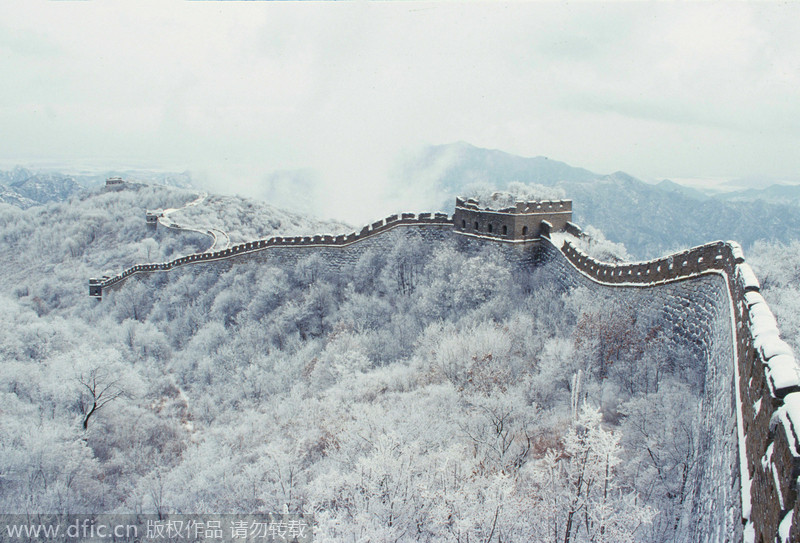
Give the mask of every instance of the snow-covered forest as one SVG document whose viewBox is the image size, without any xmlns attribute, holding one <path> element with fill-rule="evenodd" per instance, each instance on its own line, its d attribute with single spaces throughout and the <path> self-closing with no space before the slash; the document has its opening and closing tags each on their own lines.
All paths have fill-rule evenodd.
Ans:
<svg viewBox="0 0 800 543">
<path fill-rule="evenodd" d="M 322 541 L 673 541 L 684 530 L 693 490 L 690 483 L 697 461 L 695 425 L 703 368 L 690 352 L 674 348 L 655 321 L 630 319 L 631 311 L 596 299 L 580 289 L 559 295 L 529 271 L 513 266 L 492 246 L 473 256 L 458 251 L 453 243 L 409 238 L 389 251 L 368 250 L 353 267 L 333 274 L 314 254 L 288 266 L 247 260 L 232 266 L 196 266 L 163 274 L 133 278 L 99 302 L 86 296 L 86 278 L 142 261 L 156 261 L 206 248 L 206 236 L 145 228 L 144 209 L 180 207 L 198 197 L 192 191 L 143 185 L 120 191 L 95 191 L 27 210 L 0 205 L 0 244 L 10 263 L 0 271 L 0 359 L 3 363 L 0 408 L 0 511 L 20 513 L 182 512 L 247 513 L 288 510 L 314 513 Z M 319 223 L 236 198 L 209 201 L 227 210 L 209 210 L 235 236 L 332 231 L 342 225 Z M 790 271 L 763 272 L 769 288 L 791 290 Z M 762 246 L 757 263 L 771 261 L 767 253 L 784 249 Z"/>
</svg>

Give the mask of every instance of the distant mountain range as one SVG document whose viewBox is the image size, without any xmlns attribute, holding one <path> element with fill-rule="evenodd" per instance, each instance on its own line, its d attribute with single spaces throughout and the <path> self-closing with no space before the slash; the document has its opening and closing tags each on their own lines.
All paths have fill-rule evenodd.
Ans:
<svg viewBox="0 0 800 543">
<path fill-rule="evenodd" d="M 654 186 L 665 192 L 677 194 L 699 200 L 705 200 L 711 197 L 710 196 L 699 190 L 679 184 L 667 179 L 665 179 Z"/>
<path fill-rule="evenodd" d="M 738 191 L 722 193 L 716 196 L 717 199 L 731 202 L 735 202 L 760 200 L 768 203 L 783 204 L 791 204 L 796 206 L 800 206 L 800 185 L 790 185 L 774 184 L 763 189 L 750 189 Z"/>
<path fill-rule="evenodd" d="M 528 184 L 552 185 L 555 181 L 588 182 L 597 179 L 598 175 L 585 169 L 573 167 L 561 162 L 540 156 L 531 158 L 517 156 L 502 151 L 479 148 L 464 142 L 426 147 L 415 157 L 407 161 L 402 170 L 407 178 L 411 180 L 420 175 L 420 171 L 432 166 L 448 165 L 439 176 L 440 188 L 450 191 L 457 191 L 470 184 L 496 184 L 498 180 L 506 184 L 511 181 L 517 181 Z"/>
<path fill-rule="evenodd" d="M 194 186 L 189 172 L 178 173 L 130 171 L 114 171 L 92 174 L 68 174 L 52 171 L 35 171 L 22 167 L 17 167 L 12 170 L 0 171 L 0 202 L 24 208 L 47 203 L 64 201 L 83 189 L 103 185 L 108 177 L 119 176 L 129 181 L 153 183 L 181 188 L 190 188 Z"/>
<path fill-rule="evenodd" d="M 18 167 L 10 171 L 0 172 L 0 202 L 6 203 L 24 208 L 53 201 L 64 201 L 83 187 L 72 177 L 57 173 L 46 173 L 40 172 L 36 173 L 24 168 Z"/>
<path fill-rule="evenodd" d="M 600 229 L 610 240 L 624 243 L 631 255 L 642 259 L 715 240 L 736 240 L 748 249 L 756 240 L 771 239 L 786 241 L 800 238 L 800 185 L 774 184 L 763 189 L 749 189 L 711 195 L 666 179 L 656 184 L 646 183 L 623 172 L 602 175 L 545 157 L 521 157 L 501 151 L 479 148 L 463 142 L 453 144 L 429 146 L 404 159 L 393 173 L 399 202 L 413 202 L 421 209 L 451 211 L 455 196 L 478 190 L 506 190 L 514 182 L 550 187 L 574 200 L 574 221 L 583 226 L 591 225 Z M 0 173 L 0 202 L 25 208 L 53 201 L 63 201 L 84 188 L 102 185 L 109 176 L 118 175 L 126 179 L 185 188 L 195 187 L 189 172 L 177 173 L 126 171 L 69 175 L 53 172 L 34 172 L 22 167 Z M 310 170 L 276 172 L 266 177 L 262 197 L 274 204 L 310 214 L 315 200 L 324 196 L 318 175 Z"/>
<path fill-rule="evenodd" d="M 746 248 L 762 238 L 786 241 L 800 238 L 800 186 L 774 185 L 762 190 L 752 189 L 711 196 L 668 180 L 655 184 L 646 183 L 623 172 L 606 175 L 598 174 L 544 157 L 526 158 L 495 150 L 483 149 L 461 142 L 453 144 L 428 147 L 406 163 L 399 173 L 409 182 L 410 190 L 415 190 L 415 179 L 424 180 L 426 190 L 440 194 L 445 210 L 452 206 L 453 198 L 479 186 L 489 186 L 500 190 L 507 189 L 513 181 L 562 188 L 567 197 L 573 199 L 574 223 L 596 226 L 611 240 L 624 243 L 631 254 L 639 258 L 650 258 L 678 248 L 698 245 L 715 240 L 736 240 Z"/>
</svg>

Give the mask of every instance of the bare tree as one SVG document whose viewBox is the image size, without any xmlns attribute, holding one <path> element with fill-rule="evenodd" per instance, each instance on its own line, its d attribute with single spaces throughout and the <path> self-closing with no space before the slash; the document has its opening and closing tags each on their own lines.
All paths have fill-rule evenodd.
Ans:
<svg viewBox="0 0 800 543">
<path fill-rule="evenodd" d="M 125 390 L 121 387 L 119 379 L 114 378 L 100 368 L 94 368 L 86 374 L 82 373 L 77 379 L 80 385 L 80 394 L 79 403 L 83 420 L 83 427 L 85 431 L 88 427 L 89 419 L 99 410 L 113 401 L 126 395 Z"/>
</svg>

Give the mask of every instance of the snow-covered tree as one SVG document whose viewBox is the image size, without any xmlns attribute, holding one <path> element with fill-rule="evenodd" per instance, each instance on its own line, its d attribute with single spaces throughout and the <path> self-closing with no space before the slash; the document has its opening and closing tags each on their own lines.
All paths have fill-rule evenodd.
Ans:
<svg viewBox="0 0 800 543">
<path fill-rule="evenodd" d="M 539 494 L 536 499 L 541 505 L 549 535 L 547 540 L 554 541 L 575 542 L 580 541 L 615 542 L 636 541 L 639 529 L 653 521 L 654 511 L 648 506 L 640 504 L 635 492 L 625 489 L 617 477 L 617 469 L 622 459 L 622 450 L 617 433 L 603 428 L 600 411 L 584 406 L 577 419 L 570 426 L 563 438 L 563 446 L 558 450 L 551 450 L 532 467 L 533 475 Z"/>
</svg>

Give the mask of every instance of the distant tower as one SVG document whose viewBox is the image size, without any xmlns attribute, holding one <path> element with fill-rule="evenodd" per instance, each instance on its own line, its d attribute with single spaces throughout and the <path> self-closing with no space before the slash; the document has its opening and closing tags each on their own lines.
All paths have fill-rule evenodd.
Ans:
<svg viewBox="0 0 800 543">
<path fill-rule="evenodd" d="M 120 177 L 110 177 L 106 179 L 106 187 L 118 187 L 124 184 L 124 180 Z"/>
<path fill-rule="evenodd" d="M 89 295 L 94 298 L 101 299 L 102 297 L 102 287 L 100 279 L 89 279 Z"/>
<path fill-rule="evenodd" d="M 158 221 L 161 214 L 156 212 L 146 211 L 146 223 L 149 228 L 153 229 L 157 229 Z"/>
<path fill-rule="evenodd" d="M 555 231 L 563 231 L 572 218 L 572 200 L 516 201 L 515 206 L 497 210 L 479 207 L 478 200 L 457 198 L 453 218 L 454 230 L 460 234 L 518 242 L 537 240 L 541 235 L 544 227 Z"/>
</svg>

